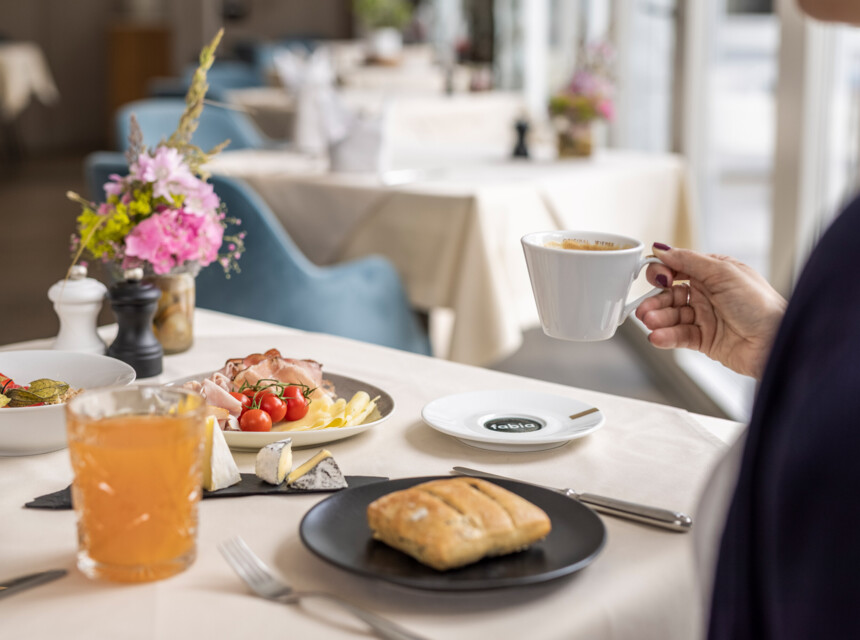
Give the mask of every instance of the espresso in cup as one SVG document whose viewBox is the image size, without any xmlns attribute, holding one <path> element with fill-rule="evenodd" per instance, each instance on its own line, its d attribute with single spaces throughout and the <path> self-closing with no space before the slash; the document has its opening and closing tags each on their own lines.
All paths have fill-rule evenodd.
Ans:
<svg viewBox="0 0 860 640">
<path fill-rule="evenodd" d="M 627 298 L 633 283 L 644 265 L 660 261 L 653 257 L 643 257 L 643 244 L 636 239 L 609 233 L 574 231 L 546 231 L 526 235 L 521 240 L 543 332 L 554 338 L 577 341 L 593 341 L 611 338 L 618 327 L 645 298 L 659 293 L 662 289 L 656 289 L 628 303 Z"/>
<path fill-rule="evenodd" d="M 576 238 L 564 238 L 560 241 L 549 241 L 546 246 L 552 248 L 558 248 L 570 250 L 599 251 L 611 251 L 627 249 L 631 248 L 631 245 L 622 245 L 615 242 L 599 240 L 592 241 Z"/>
</svg>

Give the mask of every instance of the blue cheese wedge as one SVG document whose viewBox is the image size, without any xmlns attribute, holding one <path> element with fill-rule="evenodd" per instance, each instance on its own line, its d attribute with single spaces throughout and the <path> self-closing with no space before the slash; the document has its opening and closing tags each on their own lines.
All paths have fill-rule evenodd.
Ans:
<svg viewBox="0 0 860 640">
<path fill-rule="evenodd" d="M 216 491 L 241 482 L 241 476 L 238 468 L 233 458 L 215 415 L 209 415 L 206 420 L 203 474 L 203 488 L 208 491 Z"/>
<path fill-rule="evenodd" d="M 284 481 L 292 466 L 291 438 L 282 440 L 271 443 L 260 449 L 256 457 L 255 468 L 255 474 L 264 481 L 273 485 L 279 485 Z"/>
<path fill-rule="evenodd" d="M 295 489 L 306 490 L 325 490 L 346 488 L 348 485 L 339 467 L 328 450 L 323 449 L 309 460 L 291 472 L 287 479 L 288 486 Z"/>
</svg>

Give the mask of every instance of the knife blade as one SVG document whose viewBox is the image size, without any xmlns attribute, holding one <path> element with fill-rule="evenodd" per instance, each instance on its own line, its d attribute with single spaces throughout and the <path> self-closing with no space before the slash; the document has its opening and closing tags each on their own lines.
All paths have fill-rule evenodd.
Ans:
<svg viewBox="0 0 860 640">
<path fill-rule="evenodd" d="M 639 522 L 677 532 L 688 532 L 692 527 L 693 521 L 690 516 L 681 512 L 645 505 L 587 493 L 581 493 L 569 488 L 555 488 L 460 466 L 454 466 L 452 472 L 459 475 L 489 479 L 497 479 L 523 482 L 558 492 L 587 505 L 596 511 L 604 514 Z"/>
<path fill-rule="evenodd" d="M 47 583 L 67 575 L 68 571 L 63 569 L 58 569 L 39 572 L 11 579 L 4 582 L 0 583 L 0 599 L 18 592 Z"/>
</svg>

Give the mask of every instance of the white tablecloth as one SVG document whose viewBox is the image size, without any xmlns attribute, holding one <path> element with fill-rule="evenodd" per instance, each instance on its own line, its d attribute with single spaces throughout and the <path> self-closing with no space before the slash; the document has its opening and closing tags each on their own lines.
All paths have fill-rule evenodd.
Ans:
<svg viewBox="0 0 860 640">
<path fill-rule="evenodd" d="M 299 541 L 298 528 L 302 515 L 325 495 L 264 496 L 202 501 L 200 508 L 199 554 L 191 570 L 165 581 L 126 587 L 87 580 L 73 567 L 76 542 L 73 512 L 29 510 L 21 506 L 36 496 L 65 487 L 72 479 L 66 450 L 32 457 L 0 458 L 0 579 L 49 568 L 69 568 L 68 577 L 17 595 L 2 604 L 2 638 L 34 640 L 116 638 L 131 640 L 205 638 L 366 637 L 354 622 L 331 623 L 324 608 L 285 607 L 252 596 L 217 553 L 218 542 L 240 534 L 259 555 L 299 587 L 328 590 L 373 609 L 432 639 L 517 638 L 608 640 L 695 640 L 702 635 L 703 608 L 694 568 L 692 534 L 678 534 L 608 517 L 603 518 L 608 532 L 607 544 L 592 566 L 570 577 L 528 587 L 471 593 L 436 593 L 400 588 L 344 572 L 312 555 Z M 277 347 L 285 354 L 316 359 L 329 371 L 356 377 L 387 390 L 395 400 L 397 410 L 387 421 L 359 436 L 327 445 L 347 474 L 398 477 L 446 474 L 456 463 L 555 486 L 564 486 L 682 510 L 696 516 L 697 498 L 710 470 L 727 448 L 716 432 L 728 440 L 737 432 L 736 425 L 664 406 L 532 380 L 320 334 L 311 334 L 198 310 L 195 345 L 189 352 L 166 357 L 162 381 L 212 369 L 228 358 Z M 589 436 L 553 450 L 531 453 L 499 453 L 473 448 L 428 427 L 419 419 L 422 405 L 443 395 L 481 389 L 527 389 L 577 398 L 600 407 L 606 417 L 605 426 Z M 253 454 L 236 453 L 241 470 L 253 470 Z M 295 452 L 299 462 L 317 451 L 313 448 Z"/>
<path fill-rule="evenodd" d="M 211 164 L 212 171 L 244 178 L 269 204 L 303 252 L 318 265 L 377 253 L 392 260 L 404 281 L 411 302 L 420 309 L 450 308 L 454 313 L 453 326 L 438 354 L 468 364 L 488 365 L 514 352 L 522 342 L 522 329 L 537 325 L 537 314 L 519 239 L 527 232 L 559 228 L 615 232 L 640 239 L 648 246 L 655 241 L 686 247 L 695 246 L 694 223 L 685 194 L 685 165 L 678 156 L 606 151 L 589 160 L 512 161 L 501 149 L 468 148 L 452 154 L 449 147 L 395 147 L 389 165 L 395 169 L 384 175 L 326 173 L 325 164 L 282 152 L 248 151 L 224 152 Z M 405 181 L 394 186 L 383 182 Z"/>
<path fill-rule="evenodd" d="M 52 104 L 58 100 L 59 93 L 42 51 L 34 42 L 8 42 L 0 44 L 0 116 L 7 120 L 13 120 L 28 104 L 33 96 L 45 104 Z"/>
<path fill-rule="evenodd" d="M 376 115 L 385 112 L 385 136 L 399 145 L 418 144 L 438 145 L 455 143 L 462 146 L 469 145 L 504 144 L 513 147 L 514 123 L 525 111 L 525 104 L 521 95 L 507 92 L 461 93 L 451 95 L 359 89 L 341 89 L 337 91 L 344 105 L 358 113 Z M 285 89 L 278 87 L 254 87 L 228 91 L 227 100 L 248 113 L 263 132 L 273 138 L 293 140 L 296 104 L 295 99 Z"/>
</svg>

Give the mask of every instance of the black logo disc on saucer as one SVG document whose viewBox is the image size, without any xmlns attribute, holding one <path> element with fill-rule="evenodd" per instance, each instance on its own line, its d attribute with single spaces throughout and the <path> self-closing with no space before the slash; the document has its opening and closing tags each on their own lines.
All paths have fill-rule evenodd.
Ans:
<svg viewBox="0 0 860 640">
<path fill-rule="evenodd" d="M 523 433 L 537 431 L 543 428 L 544 425 L 539 421 L 521 416 L 500 416 L 484 421 L 482 426 L 487 429 L 492 431 L 504 433 Z"/>
</svg>

